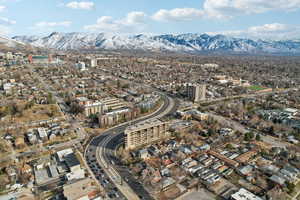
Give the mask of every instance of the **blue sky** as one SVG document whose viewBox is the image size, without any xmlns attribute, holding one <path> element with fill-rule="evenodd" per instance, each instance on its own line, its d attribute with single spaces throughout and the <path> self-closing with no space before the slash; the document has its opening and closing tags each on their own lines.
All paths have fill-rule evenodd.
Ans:
<svg viewBox="0 0 300 200">
<path fill-rule="evenodd" d="M 149 33 L 153 34 L 170 33 L 197 33 L 224 34 L 239 37 L 246 37 L 276 39 L 300 39 L 300 0 L 127 0 L 43 0 L 0 0 L 0 34 L 9 36 L 20 35 L 45 35 L 54 31 L 63 32 L 108 32 L 128 34 Z"/>
</svg>

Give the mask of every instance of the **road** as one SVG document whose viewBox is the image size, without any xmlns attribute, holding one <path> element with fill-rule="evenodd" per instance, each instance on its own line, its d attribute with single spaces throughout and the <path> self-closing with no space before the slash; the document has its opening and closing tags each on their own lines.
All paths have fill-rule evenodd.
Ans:
<svg viewBox="0 0 300 200">
<path fill-rule="evenodd" d="M 116 150 L 118 146 L 124 142 L 124 130 L 129 126 L 140 122 L 149 119 L 160 118 L 169 114 L 177 110 L 178 102 L 167 96 L 162 94 L 164 100 L 164 104 L 155 112 L 147 116 L 137 119 L 131 121 L 120 125 L 110 129 L 105 132 L 99 136 L 93 138 L 87 147 L 85 153 L 85 157 L 89 165 L 96 172 L 97 177 L 97 171 L 101 171 L 105 172 L 106 176 L 110 177 L 111 183 L 117 187 L 119 192 L 125 197 L 130 200 L 141 199 L 139 198 L 148 199 L 153 199 L 140 183 L 134 179 L 128 171 L 114 165 L 119 161 L 116 157 Z M 99 167 L 95 170 L 95 164 L 94 160 L 96 160 Z M 99 181 L 103 181 L 101 178 Z"/>
<path fill-rule="evenodd" d="M 200 104 L 203 103 L 211 103 L 216 102 L 229 100 L 243 98 L 252 98 L 261 96 L 270 95 L 276 94 L 285 93 L 296 90 L 298 91 L 300 88 L 298 87 L 294 87 L 296 88 L 277 89 L 272 91 L 266 92 L 257 93 L 249 94 L 236 95 L 232 96 L 217 98 L 212 99 L 208 99 L 204 101 L 199 102 Z"/>
</svg>

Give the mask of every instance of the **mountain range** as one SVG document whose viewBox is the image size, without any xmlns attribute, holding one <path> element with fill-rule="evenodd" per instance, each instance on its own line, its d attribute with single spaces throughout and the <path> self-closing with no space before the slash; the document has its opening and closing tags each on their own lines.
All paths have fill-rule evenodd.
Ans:
<svg viewBox="0 0 300 200">
<path fill-rule="evenodd" d="M 271 41 L 237 38 L 221 35 L 195 34 L 183 34 L 147 35 L 143 34 L 135 35 L 123 35 L 104 33 L 79 33 L 75 32 L 71 33 L 64 33 L 54 32 L 47 36 L 16 36 L 12 38 L 12 40 L 38 47 L 49 48 L 61 50 L 97 49 L 114 50 L 132 50 L 155 51 L 186 52 L 192 53 L 207 52 L 252 53 L 277 53 L 300 54 L 300 40 Z"/>
<path fill-rule="evenodd" d="M 25 51 L 34 52 L 39 49 L 34 47 L 29 44 L 24 43 L 20 41 L 15 40 L 4 36 L 0 36 L 0 52 L 3 51 Z"/>
</svg>

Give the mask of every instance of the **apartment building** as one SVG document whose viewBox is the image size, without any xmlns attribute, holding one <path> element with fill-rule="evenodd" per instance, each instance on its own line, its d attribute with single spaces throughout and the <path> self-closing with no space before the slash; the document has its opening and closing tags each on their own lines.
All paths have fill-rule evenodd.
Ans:
<svg viewBox="0 0 300 200">
<path fill-rule="evenodd" d="M 125 148 L 131 150 L 129 149 L 134 149 L 151 143 L 165 138 L 169 136 L 168 129 L 169 129 L 169 125 L 167 122 L 163 122 L 155 119 L 156 120 L 148 120 L 132 126 L 128 127 L 125 131 Z"/>
<path fill-rule="evenodd" d="M 85 105 L 84 108 L 85 116 L 87 116 L 87 117 L 93 114 L 100 114 L 104 113 L 107 109 L 105 105 L 101 102 L 96 102 L 94 103 Z"/>
<path fill-rule="evenodd" d="M 102 98 L 101 103 L 106 104 L 104 105 L 108 108 L 106 109 L 110 111 L 121 109 L 127 107 L 124 102 L 123 103 L 120 99 L 114 98 L 105 98 L 107 99 L 103 99 Z"/>
<path fill-rule="evenodd" d="M 97 59 L 95 58 L 86 57 L 88 58 L 84 59 L 84 61 L 86 65 L 86 66 L 91 67 L 96 67 L 97 65 Z"/>
<path fill-rule="evenodd" d="M 119 110 L 127 108 L 127 105 L 123 102 L 120 100 L 116 98 L 107 98 L 94 102 L 90 100 L 85 97 L 78 97 L 77 99 L 77 103 L 82 106 L 84 107 L 84 112 L 86 117 L 90 116 L 92 114 L 103 114 L 107 112 L 111 112 L 117 110 Z"/>
<path fill-rule="evenodd" d="M 140 113 L 141 112 L 139 108 L 124 108 L 126 109 L 121 109 L 117 110 L 107 113 L 98 116 L 99 127 L 102 128 L 104 128 L 115 125 L 122 122 L 130 120 L 135 119 Z"/>
<path fill-rule="evenodd" d="M 206 86 L 205 84 L 199 85 L 201 84 L 188 84 L 187 87 L 187 95 L 190 100 L 194 102 L 197 102 L 202 101 L 206 99 Z"/>
</svg>

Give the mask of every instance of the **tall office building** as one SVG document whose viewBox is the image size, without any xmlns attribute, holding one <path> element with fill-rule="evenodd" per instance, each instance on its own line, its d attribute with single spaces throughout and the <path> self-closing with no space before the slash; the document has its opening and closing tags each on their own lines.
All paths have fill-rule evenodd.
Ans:
<svg viewBox="0 0 300 200">
<path fill-rule="evenodd" d="M 169 136 L 168 133 L 169 126 L 168 123 L 155 119 L 156 120 L 150 120 L 128 127 L 125 131 L 125 148 L 128 150 L 137 148 L 165 138 Z"/>
<path fill-rule="evenodd" d="M 196 102 L 202 101 L 206 99 L 206 86 L 205 84 L 199 85 L 201 84 L 188 84 L 187 87 L 187 93 L 188 97 L 191 101 Z"/>
</svg>

